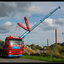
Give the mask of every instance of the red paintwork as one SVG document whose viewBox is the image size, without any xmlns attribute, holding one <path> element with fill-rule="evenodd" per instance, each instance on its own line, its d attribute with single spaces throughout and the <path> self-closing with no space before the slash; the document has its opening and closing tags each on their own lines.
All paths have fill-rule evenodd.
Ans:
<svg viewBox="0 0 64 64">
<path fill-rule="evenodd" d="M 26 17 L 24 17 L 27 28 L 22 25 L 23 24 L 17 23 L 17 25 L 18 25 L 24 29 L 28 31 L 31 31 L 29 27 L 29 25 Z"/>
<path fill-rule="evenodd" d="M 21 24 L 19 23 L 16 24 L 18 25 L 24 29 L 27 30 L 29 30 Z"/>
<path fill-rule="evenodd" d="M 27 18 L 25 17 L 24 17 L 26 25 L 28 30 L 30 31 L 30 30 Z"/>
</svg>

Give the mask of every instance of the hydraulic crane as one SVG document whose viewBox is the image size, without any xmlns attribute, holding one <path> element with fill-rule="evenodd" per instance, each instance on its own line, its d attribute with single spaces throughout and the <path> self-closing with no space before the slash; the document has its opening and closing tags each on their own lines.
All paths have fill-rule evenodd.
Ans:
<svg viewBox="0 0 64 64">
<path fill-rule="evenodd" d="M 23 38 L 28 34 L 41 23 L 47 18 L 51 15 L 57 10 L 61 8 L 59 5 L 58 7 L 51 12 L 38 22 L 33 26 L 34 27 L 29 28 L 29 25 L 26 17 L 24 17 L 27 28 L 22 25 L 19 23 L 16 24 L 18 25 L 24 29 L 27 30 L 26 32 L 19 37 L 17 38 L 10 36 L 5 38 L 5 42 L 1 42 L 0 55 L 4 57 L 18 57 L 22 56 L 23 52 L 22 54 L 23 48 Z"/>
<path fill-rule="evenodd" d="M 21 39 L 22 37 L 22 39 L 28 34 L 36 27 L 41 23 L 47 18 L 51 15 L 57 10 L 61 8 L 59 5 L 58 7 L 51 12 L 38 22 L 32 27 L 31 26 L 30 31 L 26 31 L 25 33 L 20 36 Z"/>
</svg>

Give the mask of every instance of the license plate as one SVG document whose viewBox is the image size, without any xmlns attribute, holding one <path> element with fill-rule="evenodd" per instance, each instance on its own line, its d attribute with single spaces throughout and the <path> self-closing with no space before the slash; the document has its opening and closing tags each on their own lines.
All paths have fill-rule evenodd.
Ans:
<svg viewBox="0 0 64 64">
<path fill-rule="evenodd" d="M 19 55 L 14 55 L 17 56 Z"/>
</svg>

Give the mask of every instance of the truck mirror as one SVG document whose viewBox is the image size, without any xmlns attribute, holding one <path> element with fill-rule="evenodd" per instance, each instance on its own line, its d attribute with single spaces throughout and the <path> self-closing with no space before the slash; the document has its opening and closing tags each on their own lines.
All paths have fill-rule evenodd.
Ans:
<svg viewBox="0 0 64 64">
<path fill-rule="evenodd" d="M 8 44 L 7 44 L 8 46 L 10 45 Z"/>
<path fill-rule="evenodd" d="M 22 41 L 23 46 L 24 45 L 24 41 Z"/>
</svg>

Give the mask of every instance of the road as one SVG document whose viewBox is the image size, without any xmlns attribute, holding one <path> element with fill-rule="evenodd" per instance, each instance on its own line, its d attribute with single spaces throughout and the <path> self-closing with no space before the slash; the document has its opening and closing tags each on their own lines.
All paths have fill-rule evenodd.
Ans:
<svg viewBox="0 0 64 64">
<path fill-rule="evenodd" d="M 43 61 L 41 61 L 33 60 L 20 58 L 1 58 L 0 56 L 0 63 L 9 63 L 7 62 L 12 63 L 13 62 L 18 63 L 22 62 L 23 63 L 36 63 L 34 62 L 39 63 L 47 63 Z"/>
</svg>

